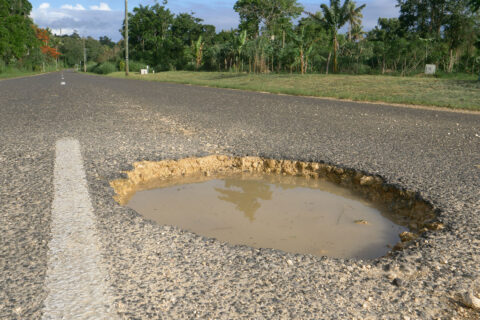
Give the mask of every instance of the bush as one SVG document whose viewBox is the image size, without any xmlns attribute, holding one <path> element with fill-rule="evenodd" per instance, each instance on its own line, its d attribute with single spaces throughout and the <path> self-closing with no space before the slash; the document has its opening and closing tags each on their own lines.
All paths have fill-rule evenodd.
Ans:
<svg viewBox="0 0 480 320">
<path fill-rule="evenodd" d="M 356 74 L 370 74 L 371 72 L 371 67 L 368 65 L 360 63 L 354 65 L 354 70 Z"/>
<path fill-rule="evenodd" d="M 121 71 L 125 71 L 125 61 L 122 60 L 118 62 L 118 69 Z"/>
<path fill-rule="evenodd" d="M 105 63 L 98 64 L 90 68 L 89 68 L 87 64 L 87 71 L 92 72 L 99 74 L 108 74 L 117 71 L 117 70 L 116 66 L 113 63 L 109 62 L 103 62 Z"/>
<path fill-rule="evenodd" d="M 132 72 L 140 72 L 140 69 L 144 69 L 146 68 L 146 64 L 142 62 L 136 61 L 129 61 L 129 71 Z"/>
<path fill-rule="evenodd" d="M 100 64 L 92 63 L 87 63 L 87 72 L 91 72 L 96 73 L 98 72 L 96 71 L 99 65 Z M 83 72 L 83 66 L 81 66 L 79 70 Z"/>
</svg>

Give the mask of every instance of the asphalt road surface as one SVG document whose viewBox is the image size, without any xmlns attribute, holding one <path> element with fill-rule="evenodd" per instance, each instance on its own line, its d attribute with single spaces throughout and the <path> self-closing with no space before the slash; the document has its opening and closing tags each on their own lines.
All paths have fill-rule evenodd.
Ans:
<svg viewBox="0 0 480 320">
<path fill-rule="evenodd" d="M 366 104 L 107 78 L 64 72 L 0 82 L 0 319 L 156 319 L 202 318 L 216 319 L 479 319 L 480 311 L 465 306 L 465 295 L 474 290 L 480 279 L 480 113 L 462 113 Z M 169 226 L 162 226 L 146 220 L 132 210 L 115 203 L 109 181 L 117 178 L 136 161 L 174 159 L 208 154 L 255 155 L 280 159 L 321 161 L 382 176 L 389 183 L 418 192 L 439 210 L 439 219 L 447 228 L 421 236 L 412 247 L 391 256 L 365 261 L 298 255 L 272 250 L 229 245 Z"/>
</svg>

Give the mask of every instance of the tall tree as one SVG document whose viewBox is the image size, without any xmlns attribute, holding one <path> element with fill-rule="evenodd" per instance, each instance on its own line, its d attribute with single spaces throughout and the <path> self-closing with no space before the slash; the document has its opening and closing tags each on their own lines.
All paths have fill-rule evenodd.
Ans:
<svg viewBox="0 0 480 320">
<path fill-rule="evenodd" d="M 444 29 L 445 40 L 448 42 L 449 48 L 449 62 L 447 70 L 448 72 L 452 72 L 454 66 L 458 59 L 461 47 L 466 46 L 468 42 L 468 38 L 474 33 L 473 26 L 474 28 L 475 21 L 473 16 L 468 8 L 468 5 L 465 0 L 457 0 L 459 1 L 452 2 L 448 4 L 448 15 L 445 20 Z"/>
<path fill-rule="evenodd" d="M 445 22 L 447 15 L 448 3 L 457 0 L 397 0 L 398 2 L 397 6 L 400 10 L 400 14 L 399 19 L 403 27 L 408 30 L 418 33 L 422 37 L 429 37 L 434 36 L 438 38 L 441 36 L 441 29 Z"/>
<path fill-rule="evenodd" d="M 169 64 L 168 46 L 172 42 L 167 37 L 174 19 L 174 15 L 164 6 L 157 3 L 152 6 L 141 6 L 133 8 L 133 14 L 129 14 L 129 33 L 130 43 L 133 59 L 142 60 L 156 65 L 161 63 L 165 65 Z"/>
<path fill-rule="evenodd" d="M 377 26 L 369 32 L 368 39 L 375 44 L 374 50 L 378 60 L 382 60 L 378 64 L 381 65 L 382 74 L 384 74 L 389 63 L 395 60 L 398 56 L 398 44 L 404 35 L 398 18 L 379 18 Z"/>
<path fill-rule="evenodd" d="M 37 41 L 33 27 L 33 22 L 29 17 L 32 7 L 30 3 L 26 0 L 0 0 L 0 59 L 2 59 L 8 63 L 11 59 L 18 60 L 25 56 L 31 50 L 41 44 Z"/>
<path fill-rule="evenodd" d="M 303 7 L 299 4 L 297 0 L 238 0 L 234 6 L 234 10 L 240 14 L 240 30 L 247 30 L 248 35 L 251 37 L 255 37 L 259 35 L 260 27 L 263 26 L 270 36 L 274 36 L 277 31 L 283 29 L 282 27 L 290 23 L 291 19 L 299 17 L 303 10 Z"/>
<path fill-rule="evenodd" d="M 364 15 L 360 12 L 365 8 L 366 5 L 364 4 L 359 7 L 357 7 L 355 1 L 350 1 L 347 7 L 348 17 L 349 26 L 348 37 L 349 41 L 352 41 L 352 30 L 361 30 L 361 24 L 363 16 Z"/>
<path fill-rule="evenodd" d="M 319 18 L 319 15 L 307 12 L 309 15 L 320 23 L 324 25 L 326 29 L 330 31 L 333 50 L 334 66 L 333 71 L 336 73 L 338 70 L 338 61 L 337 57 L 338 47 L 338 30 L 344 26 L 348 22 L 349 16 L 349 6 L 350 0 L 345 0 L 342 6 L 340 0 L 330 0 L 330 7 L 325 4 L 321 4 L 320 8 L 322 9 L 323 15 L 322 19 Z M 363 9 L 364 4 L 361 8 Z M 328 69 L 328 62 L 327 67 Z"/>
<path fill-rule="evenodd" d="M 113 48 L 115 46 L 115 42 L 114 42 L 107 36 L 100 36 L 99 41 L 101 45 L 107 46 L 111 48 Z"/>
<path fill-rule="evenodd" d="M 259 34 L 259 30 L 262 18 L 261 15 L 262 0 L 238 0 L 234 6 L 234 10 L 239 14 L 240 18 L 240 22 L 239 29 L 247 32 L 247 35 L 251 38 L 256 38 Z"/>
</svg>

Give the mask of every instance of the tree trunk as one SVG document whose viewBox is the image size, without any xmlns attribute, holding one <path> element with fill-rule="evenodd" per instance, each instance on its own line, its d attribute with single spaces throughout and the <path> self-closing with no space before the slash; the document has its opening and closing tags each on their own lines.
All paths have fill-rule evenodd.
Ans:
<svg viewBox="0 0 480 320">
<path fill-rule="evenodd" d="M 328 76 L 329 71 L 329 67 L 331 56 L 331 51 L 330 51 L 327 59 L 326 68 L 326 73 Z"/>
<path fill-rule="evenodd" d="M 337 44 L 338 46 L 337 37 L 335 33 L 334 38 L 334 65 L 333 72 L 336 73 L 338 72 L 337 65 L 338 64 L 337 57 Z"/>
<path fill-rule="evenodd" d="M 303 48 L 300 49 L 300 53 L 301 69 L 301 74 L 304 74 L 304 55 Z"/>
<path fill-rule="evenodd" d="M 458 49 L 450 49 L 449 51 L 450 55 L 448 69 L 448 73 L 449 73 L 453 72 L 453 68 L 458 58 Z M 455 54 L 454 52 L 455 50 Z"/>
<path fill-rule="evenodd" d="M 382 69 L 382 76 L 385 72 L 385 54 L 383 54 Z"/>
</svg>

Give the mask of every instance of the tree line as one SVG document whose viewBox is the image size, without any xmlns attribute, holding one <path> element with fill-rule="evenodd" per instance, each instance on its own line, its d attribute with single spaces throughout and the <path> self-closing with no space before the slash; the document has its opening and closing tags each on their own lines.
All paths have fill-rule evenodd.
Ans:
<svg viewBox="0 0 480 320">
<path fill-rule="evenodd" d="M 357 3 L 352 0 L 330 0 L 328 4 L 320 4 L 317 12 L 306 12 L 298 0 L 238 0 L 233 7 L 240 17 L 238 28 L 217 32 L 213 25 L 206 24 L 192 13 L 175 14 L 168 9 L 166 1 L 149 6 L 138 5 L 129 14 L 130 67 L 135 71 L 148 65 L 156 71 L 180 70 L 229 71 L 260 73 L 283 72 L 314 73 L 395 74 L 406 75 L 422 72 L 425 64 L 436 64 L 439 70 L 448 73 L 455 72 L 478 73 L 480 69 L 480 0 L 396 0 L 400 13 L 398 18 L 379 18 L 376 27 L 367 32 L 362 25 L 363 11 L 367 5 Z M 27 0 L 0 0 L 0 73 L 2 65 L 16 64 L 38 68 L 41 63 L 59 63 L 68 67 L 83 64 L 85 47 L 89 72 L 107 73 L 124 69 L 124 41 L 114 42 L 107 37 L 93 38 L 82 38 L 75 31 L 72 35 L 54 36 L 50 31 L 36 28 L 29 17 L 31 6 Z M 119 31 L 123 34 L 123 26 Z"/>
<path fill-rule="evenodd" d="M 195 70 L 218 71 L 227 70 L 264 73 L 274 72 L 323 73 L 335 72 L 352 73 L 389 73 L 405 75 L 421 72 L 426 64 L 435 64 L 441 70 L 448 73 L 455 72 L 479 73 L 480 69 L 480 18 L 479 14 L 480 0 L 398 0 L 399 18 L 380 18 L 376 27 L 368 32 L 364 31 L 362 21 L 365 4 L 359 5 L 352 0 L 330 0 L 328 4 L 320 4 L 318 12 L 305 12 L 301 4 L 296 0 L 237 0 L 233 9 L 239 14 L 240 23 L 237 28 L 227 31 L 215 32 L 215 27 L 204 23 L 192 14 L 183 13 L 175 15 L 167 8 L 166 3 L 149 6 L 137 6 L 129 16 L 131 57 L 158 70 Z"/>
</svg>

